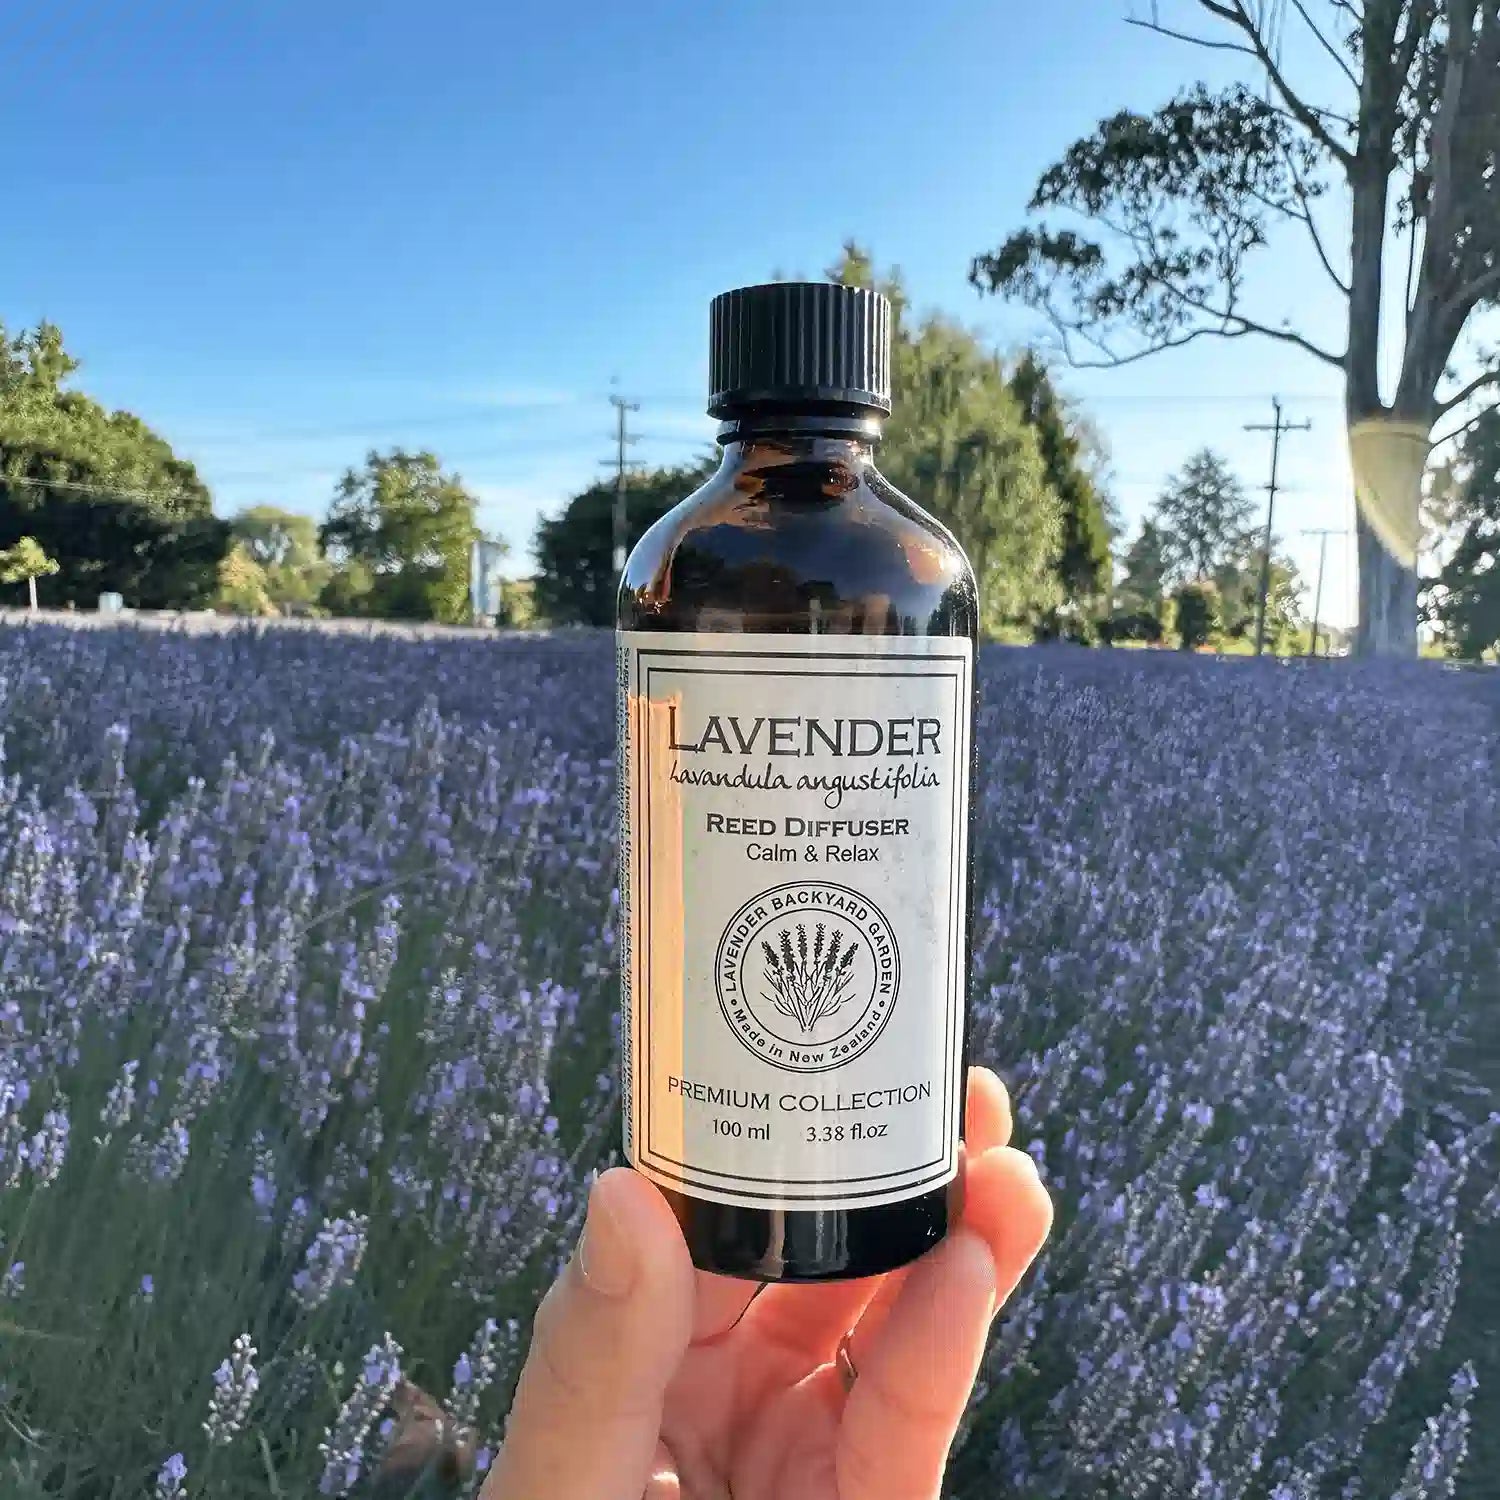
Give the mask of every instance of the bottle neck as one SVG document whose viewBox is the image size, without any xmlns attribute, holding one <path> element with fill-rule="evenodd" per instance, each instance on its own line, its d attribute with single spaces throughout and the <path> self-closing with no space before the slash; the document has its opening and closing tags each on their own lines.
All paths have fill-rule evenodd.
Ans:
<svg viewBox="0 0 1500 1500">
<path fill-rule="evenodd" d="M 734 471 L 808 461 L 861 467 L 870 463 L 882 433 L 883 419 L 870 411 L 832 412 L 758 410 L 740 414 L 721 423 L 717 437 L 724 451 L 723 466 Z"/>
</svg>

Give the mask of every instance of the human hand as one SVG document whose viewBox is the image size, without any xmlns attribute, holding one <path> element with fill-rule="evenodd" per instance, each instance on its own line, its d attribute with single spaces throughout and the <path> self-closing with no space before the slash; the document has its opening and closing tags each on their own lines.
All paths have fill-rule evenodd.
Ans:
<svg viewBox="0 0 1500 1500">
<path fill-rule="evenodd" d="M 1008 1148 L 1012 1116 L 1004 1087 L 994 1073 L 975 1067 L 968 1080 L 965 1209 L 961 1225 L 920 1261 L 884 1276 L 844 1282 L 766 1287 L 696 1271 L 668 1204 L 650 1182 L 625 1167 L 604 1173 L 593 1188 L 580 1247 L 538 1310 L 531 1350 L 517 1390 L 505 1441 L 481 1500 L 936 1500 L 952 1440 L 975 1380 L 993 1316 L 1011 1294 L 1047 1236 L 1053 1209 L 1029 1155 Z M 847 1362 L 837 1357 L 846 1333 Z"/>
</svg>

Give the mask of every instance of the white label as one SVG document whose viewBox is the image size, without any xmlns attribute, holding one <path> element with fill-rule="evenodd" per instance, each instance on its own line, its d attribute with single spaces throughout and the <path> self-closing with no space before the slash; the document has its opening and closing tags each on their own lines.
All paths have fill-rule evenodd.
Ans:
<svg viewBox="0 0 1500 1500">
<path fill-rule="evenodd" d="M 749 1206 L 811 1210 L 898 1202 L 950 1181 L 957 1173 L 963 1019 L 972 649 L 967 639 L 622 632 L 619 641 L 621 817 L 621 953 L 626 1156 L 643 1175 L 702 1199 Z"/>
</svg>

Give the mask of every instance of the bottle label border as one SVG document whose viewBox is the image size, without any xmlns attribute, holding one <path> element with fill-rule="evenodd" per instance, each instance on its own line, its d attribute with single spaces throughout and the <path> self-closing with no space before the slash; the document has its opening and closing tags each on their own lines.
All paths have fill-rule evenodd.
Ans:
<svg viewBox="0 0 1500 1500">
<path fill-rule="evenodd" d="M 627 707 L 621 705 L 621 920 L 638 922 L 641 930 L 623 935 L 621 956 L 623 1085 L 627 1160 L 646 1177 L 694 1197 L 731 1205 L 811 1211 L 898 1203 L 949 1183 L 958 1173 L 963 1079 L 960 1075 L 968 975 L 965 970 L 968 890 L 969 784 L 972 724 L 973 647 L 966 637 L 847 637 L 617 631 L 621 693 L 639 703 L 652 698 L 657 672 L 733 676 L 945 678 L 954 684 L 953 817 L 950 842 L 948 969 L 941 998 L 944 1014 L 943 1155 L 887 1173 L 832 1179 L 798 1179 L 716 1171 L 665 1156 L 651 1146 L 651 1027 L 650 840 L 650 737 L 637 735 Z M 883 658 L 893 664 L 888 672 L 879 670 Z"/>
</svg>

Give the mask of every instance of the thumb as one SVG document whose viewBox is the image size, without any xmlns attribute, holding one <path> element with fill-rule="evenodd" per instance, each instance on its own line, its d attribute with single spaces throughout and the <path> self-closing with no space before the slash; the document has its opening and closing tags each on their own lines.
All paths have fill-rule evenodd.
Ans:
<svg viewBox="0 0 1500 1500">
<path fill-rule="evenodd" d="M 694 1309 L 694 1276 L 682 1233 L 664 1198 L 648 1181 L 625 1167 L 604 1173 L 593 1186 L 579 1249 L 538 1308 L 530 1351 L 520 1379 L 501 1451 L 485 1486 L 482 1500 L 639 1500 L 649 1476 L 658 1441 L 664 1393 L 688 1346 Z"/>
</svg>

